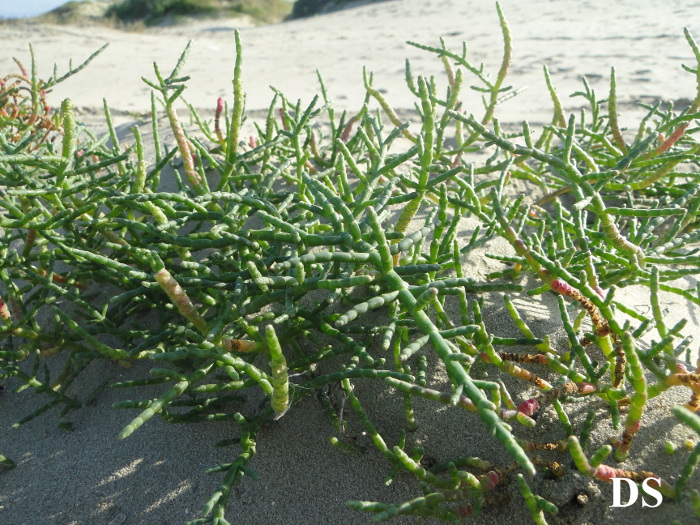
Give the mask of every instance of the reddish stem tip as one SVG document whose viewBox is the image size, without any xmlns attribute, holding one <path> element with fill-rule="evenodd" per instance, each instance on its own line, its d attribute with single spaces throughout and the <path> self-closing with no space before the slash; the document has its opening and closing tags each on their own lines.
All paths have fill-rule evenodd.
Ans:
<svg viewBox="0 0 700 525">
<path fill-rule="evenodd" d="M 530 417 L 538 411 L 540 407 L 539 402 L 533 398 L 527 400 L 520 404 L 517 411 L 529 417 Z"/>
</svg>

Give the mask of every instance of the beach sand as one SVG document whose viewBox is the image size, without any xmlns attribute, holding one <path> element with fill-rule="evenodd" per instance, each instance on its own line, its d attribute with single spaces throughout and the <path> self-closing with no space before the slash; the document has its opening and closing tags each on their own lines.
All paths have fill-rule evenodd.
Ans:
<svg viewBox="0 0 700 525">
<path fill-rule="evenodd" d="M 40 77 L 67 70 L 70 58 L 75 66 L 108 41 L 111 46 L 84 71 L 60 85 L 48 96 L 54 107 L 69 96 L 78 109 L 78 118 L 94 130 L 105 130 L 102 106 L 105 97 L 126 141 L 129 126 L 150 111 L 150 90 L 140 77 L 153 78 L 153 61 L 169 71 L 190 39 L 194 43 L 183 73 L 191 76 L 185 96 L 193 106 L 211 115 L 220 95 L 230 100 L 235 55 L 233 30 L 240 27 L 244 49 L 243 78 L 250 115 L 263 114 L 272 99 L 271 86 L 305 105 L 319 91 L 316 70 L 322 75 L 335 108 L 358 111 L 364 98 L 362 73 L 365 66 L 391 105 L 409 118 L 415 102 L 404 83 L 404 60 L 409 58 L 414 74 L 443 76 L 441 61 L 405 42 L 438 46 L 440 36 L 456 51 L 465 40 L 470 59 L 496 74 L 503 48 L 494 2 L 478 0 L 394 0 L 369 4 L 326 15 L 264 27 L 224 19 L 129 33 L 104 28 L 20 24 L 0 26 L 0 72 L 15 72 L 12 56 L 29 65 L 28 43 L 33 45 Z M 237 447 L 214 448 L 212 443 L 238 435 L 233 423 L 168 425 L 155 417 L 124 441 L 116 437 L 136 412 L 111 410 L 111 403 L 129 398 L 133 392 L 107 388 L 94 403 L 70 414 L 73 431 L 57 429 L 58 415 L 54 410 L 14 430 L 11 425 L 46 401 L 28 392 L 11 393 L 11 383 L 0 399 L 0 453 L 13 459 L 18 467 L 0 474 L 0 523 L 9 525 L 180 524 L 196 517 L 221 480 L 221 474 L 206 475 L 204 470 L 235 458 Z M 498 108 L 499 120 L 510 125 L 527 118 L 533 128 L 550 122 L 552 106 L 541 68 L 547 66 L 567 112 L 578 112 L 585 101 L 567 96 L 581 88 L 584 74 L 601 99 L 607 97 L 611 66 L 616 69 L 621 124 L 634 131 L 645 111 L 637 104 L 672 100 L 682 106 L 696 94 L 695 78 L 680 65 L 694 65 L 692 53 L 683 36 L 684 25 L 700 38 L 700 2 L 668 1 L 645 5 L 633 1 L 507 0 L 501 3 L 513 35 L 514 55 L 507 84 L 527 89 Z M 244 478 L 231 495 L 226 519 L 233 524 L 369 524 L 373 515 L 346 510 L 346 500 L 402 501 L 422 495 L 413 477 L 404 473 L 385 486 L 388 464 L 357 424 L 348 435 L 365 453 L 343 453 L 328 442 L 334 431 L 319 404 L 311 395 L 258 433 L 256 458 L 248 465 L 258 478 Z M 568 474 L 559 480 L 540 476 L 529 481 L 534 491 L 560 506 L 560 514 L 546 517 L 551 524 L 698 522 L 689 501 L 667 502 L 653 510 L 639 504 L 612 510 L 612 485 L 579 475 L 566 455 L 556 455 Z M 477 456 L 502 466 L 511 461 L 498 441 L 486 433 L 477 417 L 416 399 L 418 430 L 410 439 L 438 461 L 459 456 Z M 688 402 L 689 390 L 675 388 L 649 403 L 629 460 L 620 467 L 650 471 L 674 482 L 689 455 L 681 446 L 687 438 L 699 439 L 674 419 L 668 407 Z M 394 443 L 403 424 L 401 398 L 382 385 L 357 383 L 357 390 L 385 438 Z M 553 293 L 532 300 L 524 295 L 514 301 L 537 335 L 550 335 L 557 346 L 567 344 Z M 465 523 L 533 523 L 513 478 L 502 492 L 511 497 L 486 508 L 478 518 L 465 518 Z M 93 362 L 82 381 L 80 400 L 107 376 L 118 380 L 145 376 L 146 370 Z M 480 257 L 485 251 L 511 253 L 510 246 L 501 240 L 470 256 L 464 272 L 482 281 L 488 272 L 503 269 L 499 263 Z M 503 336 L 519 335 L 498 294 L 486 297 L 486 320 Z M 699 309 L 666 295 L 662 306 L 669 309 L 667 326 L 687 317 L 696 341 L 700 333 Z M 537 429 L 519 429 L 519 436 L 540 442 L 565 438 L 538 429 L 560 428 L 551 405 L 540 414 Z M 617 434 L 602 416 L 592 431 L 588 451 L 595 450 Z M 649 305 L 648 292 L 627 288 L 617 295 L 635 306 Z M 582 403 L 571 423 L 580 426 L 589 408 L 605 415 L 607 406 L 594 400 Z M 534 394 L 534 390 L 518 386 L 516 403 Z M 673 456 L 663 452 L 667 439 L 680 448 Z M 394 523 L 428 523 L 432 521 L 400 517 Z M 162 391 L 156 386 L 150 393 L 136 392 L 137 397 L 157 397 Z M 479 97 L 464 102 L 479 110 Z M 700 487 L 697 472 L 689 485 Z M 435 382 L 446 381 L 437 370 Z"/>
</svg>

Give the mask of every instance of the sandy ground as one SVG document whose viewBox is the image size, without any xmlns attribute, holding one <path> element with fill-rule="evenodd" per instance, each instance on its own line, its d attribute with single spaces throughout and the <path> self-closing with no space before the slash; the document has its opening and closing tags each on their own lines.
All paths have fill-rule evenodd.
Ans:
<svg viewBox="0 0 700 525">
<path fill-rule="evenodd" d="M 203 470 L 234 458 L 234 449 L 214 449 L 213 442 L 232 436 L 232 427 L 224 423 L 176 426 L 154 419 L 122 442 L 115 436 L 135 413 L 108 409 L 112 402 L 129 398 L 130 392 L 107 389 L 95 403 L 71 414 L 72 432 L 57 429 L 58 416 L 53 411 L 16 430 L 10 426 L 45 401 L 27 392 L 0 396 L 0 452 L 17 461 L 16 469 L 0 474 L 0 523 L 11 525 L 58 524 L 180 524 L 195 518 L 221 478 Z M 442 75 L 441 63 L 430 55 L 406 44 L 407 40 L 438 46 L 440 36 L 456 50 L 466 40 L 470 59 L 493 73 L 499 68 L 502 46 L 494 2 L 478 0 L 391 0 L 310 19 L 263 27 L 240 27 L 244 48 L 244 78 L 248 110 L 266 110 L 275 86 L 291 100 L 307 102 L 319 91 L 315 70 L 322 73 L 331 99 L 338 108 L 358 110 L 363 100 L 362 69 L 365 65 L 394 108 L 410 110 L 414 102 L 404 83 L 404 60 L 409 57 L 414 74 Z M 515 52 L 508 84 L 528 89 L 499 108 L 501 121 L 514 123 L 526 118 L 534 125 L 550 122 L 551 104 L 541 69 L 546 64 L 569 112 L 582 107 L 582 100 L 566 96 L 580 88 L 583 74 L 601 98 L 607 97 L 610 67 L 616 68 L 622 124 L 634 128 L 643 112 L 635 104 L 660 100 L 686 101 L 695 95 L 694 77 L 680 68 L 694 63 L 681 29 L 687 25 L 700 39 L 700 2 L 674 1 L 670 2 L 539 0 L 520 2 L 502 1 L 513 36 Z M 50 75 L 55 62 L 63 73 L 72 59 L 76 65 L 107 41 L 111 46 L 85 71 L 61 85 L 49 96 L 55 105 L 69 95 L 80 110 L 80 118 L 96 129 L 105 127 L 99 114 L 105 97 L 121 125 L 150 109 L 149 89 L 140 77 L 153 78 L 152 63 L 157 61 L 165 71 L 172 67 L 189 39 L 194 44 L 184 73 L 192 76 L 186 97 L 197 108 L 212 111 L 219 96 L 231 97 L 234 20 L 127 33 L 101 28 L 28 25 L 0 26 L 0 72 L 15 72 L 12 56 L 29 63 L 28 43 L 33 45 L 41 77 Z M 331 426 L 317 402 L 307 398 L 278 422 L 263 429 L 258 438 L 257 455 L 251 465 L 259 479 L 246 479 L 233 491 L 227 516 L 235 524 L 367 524 L 372 516 L 345 510 L 346 500 L 404 501 L 421 493 L 411 476 L 398 476 L 390 486 L 383 485 L 387 464 L 359 430 L 352 437 L 369 449 L 365 454 L 343 454 L 330 445 Z M 612 487 L 573 473 L 560 480 L 538 479 L 531 483 L 537 493 L 560 505 L 560 514 L 548 522 L 565 524 L 697 522 L 688 501 L 668 502 L 653 511 L 638 504 L 624 509 L 611 509 Z M 498 441 L 486 435 L 474 416 L 436 409 L 434 404 L 417 402 L 419 429 L 414 438 L 437 459 L 473 454 L 501 465 L 507 459 Z M 687 402 L 688 391 L 675 389 L 651 403 L 626 468 L 649 470 L 674 481 L 687 458 L 687 452 L 665 455 L 662 444 L 668 439 L 680 447 L 686 438 L 699 439 L 675 421 L 668 407 Z M 549 294 L 539 304 L 519 299 L 515 302 L 540 335 L 549 334 L 564 345 L 555 298 Z M 359 394 L 378 399 L 372 410 L 386 437 L 395 440 L 401 415 L 399 399 L 380 388 L 371 391 L 358 381 Z M 511 500 L 488 508 L 474 523 L 532 523 L 514 483 L 510 483 Z M 135 372 L 110 363 L 91 364 L 85 393 L 105 377 L 132 378 Z M 698 339 L 698 311 L 670 297 L 664 306 L 670 309 L 668 326 L 687 316 Z M 518 335 L 498 298 L 489 298 L 488 317 L 503 328 L 499 335 Z M 594 450 L 615 433 L 602 420 L 594 429 L 589 450 Z M 480 279 L 499 265 L 482 261 L 465 267 L 469 274 Z M 589 407 L 604 414 L 605 406 L 593 403 L 582 406 L 573 423 L 579 425 Z M 626 291 L 628 302 L 637 305 L 649 304 L 643 292 Z M 533 430 L 522 435 L 531 440 L 562 439 Z M 540 429 L 557 416 L 550 407 L 541 416 Z M 510 251 L 504 243 L 489 246 L 490 250 Z M 580 506 L 575 499 L 584 493 L 589 502 Z M 396 523 L 419 523 L 418 519 L 398 518 Z M 700 486 L 697 473 L 690 484 Z M 477 97 L 466 104 L 480 104 Z"/>
<path fill-rule="evenodd" d="M 412 108 L 414 101 L 404 83 L 404 60 L 409 58 L 415 74 L 443 76 L 442 64 L 429 54 L 407 45 L 407 40 L 437 47 L 440 37 L 457 52 L 466 41 L 469 59 L 477 66 L 483 62 L 488 72 L 497 72 L 503 47 L 494 2 L 486 0 L 464 2 L 456 0 L 402 0 L 377 3 L 315 18 L 270 26 L 242 28 L 244 51 L 244 81 L 249 109 L 267 109 L 272 95 L 269 85 L 281 90 L 290 100 L 308 100 L 319 91 L 316 70 L 320 71 L 327 84 L 330 98 L 338 108 L 357 109 L 363 100 L 362 77 L 363 66 L 375 74 L 375 86 L 382 89 L 396 108 Z M 602 99 L 608 92 L 610 67 L 616 67 L 620 102 L 692 99 L 695 90 L 693 77 L 680 68 L 692 58 L 682 32 L 684 25 L 699 35 L 699 2 L 640 3 L 629 0 L 616 2 L 614 8 L 602 1 L 575 2 L 551 0 L 501 2 L 513 35 L 514 51 L 509 83 L 526 91 L 499 109 L 502 121 L 527 119 L 533 124 L 550 120 L 551 106 L 541 67 L 546 64 L 563 99 L 582 88 L 580 77 L 584 75 Z M 214 109 L 218 96 L 230 96 L 234 58 L 233 29 L 241 26 L 234 21 L 217 21 L 127 34 L 103 28 L 28 26 L 2 27 L 3 49 L 0 59 L 1 71 L 14 70 L 13 56 L 29 64 L 28 43 L 32 44 L 38 59 L 40 76 L 48 77 L 55 63 L 63 73 L 72 59 L 75 66 L 108 41 L 111 47 L 83 73 L 58 86 L 54 95 L 57 100 L 70 96 L 78 107 L 101 108 L 103 97 L 116 110 L 143 112 L 150 110 L 149 89 L 140 77 L 152 78 L 154 60 L 164 69 L 172 66 L 190 39 L 194 45 L 184 73 L 192 76 L 186 98 L 197 107 Z M 582 106 L 581 99 L 569 100 L 568 109 Z M 622 107 L 623 124 L 628 116 L 626 105 Z"/>
</svg>

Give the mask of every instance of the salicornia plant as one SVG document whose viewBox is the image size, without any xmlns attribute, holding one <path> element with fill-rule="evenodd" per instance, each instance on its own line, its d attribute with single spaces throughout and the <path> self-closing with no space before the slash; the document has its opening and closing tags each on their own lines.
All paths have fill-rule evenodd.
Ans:
<svg viewBox="0 0 700 525">
<path fill-rule="evenodd" d="M 415 96 L 420 125 L 403 122 L 365 72 L 366 103 L 355 114 L 333 110 L 321 79 L 321 95 L 305 105 L 276 93 L 254 136 L 244 137 L 245 99 L 241 78 L 242 52 L 238 32 L 232 100 L 220 100 L 211 125 L 190 108 L 197 133 L 182 125 L 177 109 L 188 78 L 180 75 L 190 46 L 167 77 L 155 65 L 154 78 L 144 79 L 160 99 L 175 140 L 172 149 L 160 144 L 156 96 L 151 107 L 156 151 L 149 157 L 137 126 L 132 148 L 122 148 L 105 105 L 109 133 L 96 139 L 76 120 L 70 100 L 51 113 L 43 91 L 61 78 L 42 83 L 33 72 L 6 76 L 0 85 L 0 319 L 2 376 L 44 395 L 48 402 L 17 424 L 23 424 L 55 406 L 64 415 L 82 404 L 66 391 L 93 359 L 149 362 L 150 376 L 101 384 L 90 399 L 107 386 L 136 392 L 114 408 L 140 411 L 118 436 L 125 439 L 156 414 L 170 422 L 234 421 L 239 429 L 235 459 L 211 470 L 224 476 L 196 523 L 228 523 L 224 517 L 230 489 L 246 475 L 261 425 L 282 416 L 294 417 L 294 403 L 316 394 L 331 418 L 338 448 L 354 448 L 343 436 L 347 419 L 361 427 L 386 458 L 390 479 L 401 471 L 414 476 L 420 489 L 413 500 L 398 503 L 348 502 L 349 508 L 373 512 L 377 521 L 408 513 L 456 522 L 497 500 L 505 479 L 515 481 L 534 520 L 542 524 L 557 507 L 534 492 L 532 479 L 545 471 L 566 476 L 561 465 L 539 455 L 544 449 L 572 459 L 582 474 L 603 480 L 624 475 L 640 482 L 652 475 L 602 464 L 610 453 L 618 463 L 634 453 L 634 437 L 645 422 L 645 404 L 673 386 L 688 390 L 688 403 L 673 414 L 699 433 L 700 371 L 692 360 L 685 321 L 668 327 L 659 303 L 663 292 L 700 304 L 700 289 L 682 279 L 700 273 L 698 144 L 694 137 L 700 110 L 700 72 L 697 65 L 686 68 L 698 78 L 698 94 L 680 114 L 652 106 L 634 134 L 618 128 L 614 70 L 607 100 L 599 100 L 586 83 L 580 94 L 591 108 L 566 119 L 549 74 L 544 70 L 555 108 L 552 123 L 536 133 L 525 122 L 520 130 L 506 131 L 495 117 L 498 104 L 517 93 L 504 85 L 511 58 L 511 32 L 498 7 L 505 51 L 495 80 L 467 58 L 467 51 L 413 44 L 443 61 L 447 82 L 415 75 L 407 63 L 406 83 Z M 414 408 L 415 397 L 477 415 L 485 434 L 497 437 L 510 460 L 497 465 L 474 457 L 450 457 L 432 465 L 410 437 L 421 422 Z M 391 442 L 353 385 L 363 380 L 382 381 L 405 408 L 405 432 Z M 558 313 L 569 343 L 560 348 L 526 321 L 513 300 L 554 291 L 558 296 Z M 603 402 L 615 429 L 612 444 L 586 455 L 593 411 L 582 426 L 572 424 L 571 399 L 585 397 Z M 524 440 L 520 431 L 535 426 L 538 410 L 553 404 L 564 439 L 543 443 Z M 698 461 L 697 446 L 677 480 L 658 480 L 659 489 L 668 497 L 682 497 Z M 615 297 L 618 289 L 640 285 L 649 288 L 651 318 Z M 501 336 L 485 310 L 493 300 L 506 308 L 522 336 Z M 482 282 L 466 276 L 463 269 L 485 254 L 508 265 Z M 462 106 L 463 91 L 472 83 L 485 96 L 483 113 Z M 258 411 L 244 413 L 241 401 L 252 388 L 269 399 Z M 351 409 L 342 414 L 324 389 L 338 384 Z M 138 399 L 138 386 L 163 385 L 158 399 Z M 512 246 L 510 253 L 488 253 L 489 244 L 500 237 Z M 52 376 L 44 362 L 62 358 L 61 373 Z M 687 29 L 686 38 L 699 64 L 700 51 Z M 540 393 L 515 402 L 520 393 L 534 386 Z M 513 180 L 528 190 L 512 191 Z"/>
</svg>

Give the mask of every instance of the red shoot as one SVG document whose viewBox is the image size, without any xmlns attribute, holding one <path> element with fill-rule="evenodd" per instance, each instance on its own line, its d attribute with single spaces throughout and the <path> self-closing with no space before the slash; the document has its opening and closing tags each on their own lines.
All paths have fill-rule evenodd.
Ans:
<svg viewBox="0 0 700 525">
<path fill-rule="evenodd" d="M 538 411 L 540 406 L 538 401 L 533 398 L 527 400 L 520 404 L 517 411 L 529 417 L 530 417 Z"/>
<path fill-rule="evenodd" d="M 557 278 L 552 281 L 551 285 L 551 289 L 556 292 L 571 298 L 574 293 L 575 293 L 575 289 L 568 283 L 559 278 Z"/>
<path fill-rule="evenodd" d="M 220 121 L 221 115 L 224 109 L 224 101 L 223 97 L 218 97 L 215 115 L 215 132 L 221 144 L 223 144 L 224 141 L 220 126 Z"/>
</svg>

